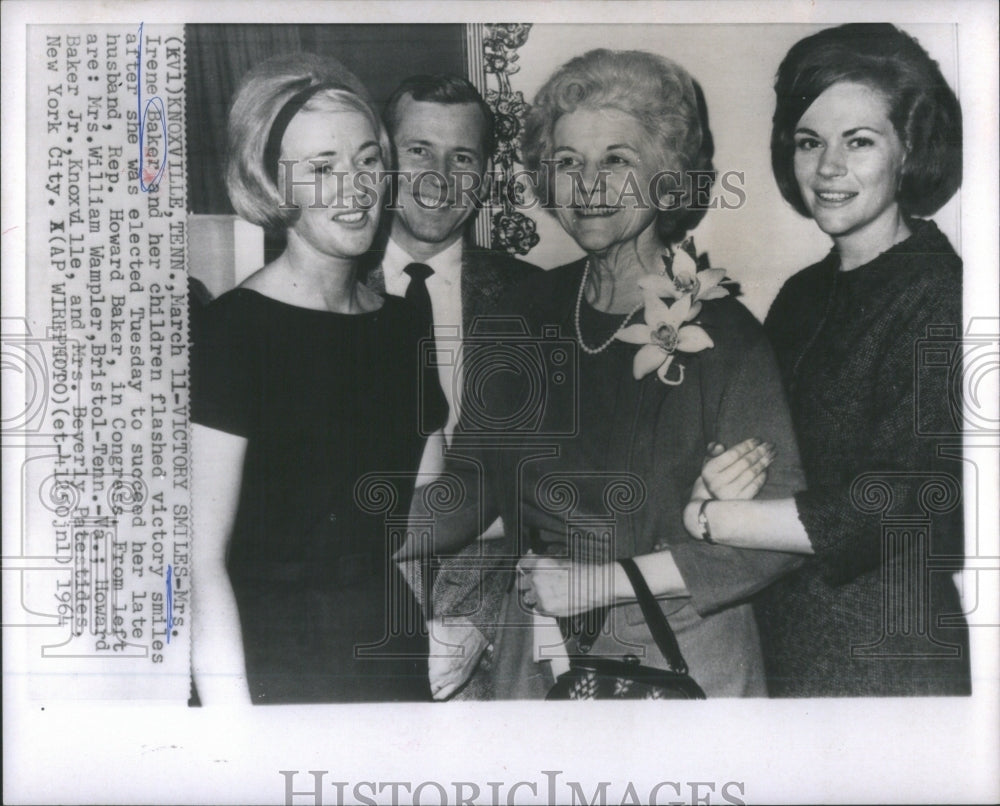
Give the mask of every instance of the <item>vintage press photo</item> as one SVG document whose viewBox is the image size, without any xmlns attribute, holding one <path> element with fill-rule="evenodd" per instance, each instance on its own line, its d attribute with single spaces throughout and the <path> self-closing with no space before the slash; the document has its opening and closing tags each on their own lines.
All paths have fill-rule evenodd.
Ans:
<svg viewBox="0 0 1000 806">
<path fill-rule="evenodd" d="M 988 3 L 646 3 L 566 3 L 4 4 L 3 63 L 3 580 L 5 799 L 13 803 L 576 803 L 993 802 L 997 799 L 998 533 L 997 11 Z M 631 557 L 658 601 L 704 702 L 624 702 L 678 690 L 618 677 L 599 691 L 616 702 L 542 702 L 558 676 L 592 658 L 676 667 L 621 560 Z M 873 35 L 902 54 L 883 77 L 843 67 Z M 600 674 L 561 678 L 564 698 L 592 697 Z M 830 34 L 849 22 L 890 26 Z"/>
</svg>

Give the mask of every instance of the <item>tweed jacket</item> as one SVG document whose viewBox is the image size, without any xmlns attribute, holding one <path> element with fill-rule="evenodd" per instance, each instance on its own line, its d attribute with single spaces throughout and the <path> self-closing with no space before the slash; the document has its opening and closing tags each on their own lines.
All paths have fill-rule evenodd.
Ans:
<svg viewBox="0 0 1000 806">
<path fill-rule="evenodd" d="M 486 249 L 467 243 L 463 245 L 462 266 L 462 312 L 464 333 L 470 333 L 475 318 L 492 313 L 501 297 L 520 282 L 541 271 L 538 267 L 501 252 Z M 385 294 L 385 282 L 383 268 L 379 265 L 372 268 L 366 276 L 366 286 L 379 293 Z"/>
<path fill-rule="evenodd" d="M 498 302 L 515 287 L 528 278 L 542 273 L 541 269 L 530 263 L 511 257 L 505 253 L 486 249 L 466 242 L 463 246 L 462 261 L 462 308 L 463 330 L 465 334 L 471 333 L 476 319 L 494 313 Z M 467 591 L 447 586 L 436 587 L 431 598 L 425 596 L 423 576 L 418 562 L 401 562 L 401 569 L 417 598 L 429 610 L 433 601 L 445 612 L 453 612 L 458 602 L 467 598 Z M 379 293 L 385 294 L 385 280 L 381 264 L 373 267 L 366 275 L 366 286 Z M 463 691 L 459 699 L 483 699 L 487 696 L 481 689 L 483 682 L 478 680 Z M 457 561 L 445 560 L 445 568 Z"/>
</svg>

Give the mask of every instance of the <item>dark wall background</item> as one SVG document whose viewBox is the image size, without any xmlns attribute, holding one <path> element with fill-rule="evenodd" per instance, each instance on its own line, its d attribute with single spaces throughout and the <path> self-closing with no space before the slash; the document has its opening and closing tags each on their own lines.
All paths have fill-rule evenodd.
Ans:
<svg viewBox="0 0 1000 806">
<path fill-rule="evenodd" d="M 227 113 L 233 94 L 243 74 L 252 66 L 275 53 L 300 50 L 332 55 L 341 61 L 362 80 L 380 109 L 402 78 L 419 73 L 465 73 L 464 25 L 374 24 L 327 25 L 217 24 L 185 26 L 187 59 L 187 148 L 189 212 L 200 214 L 233 214 L 223 183 Z"/>
</svg>

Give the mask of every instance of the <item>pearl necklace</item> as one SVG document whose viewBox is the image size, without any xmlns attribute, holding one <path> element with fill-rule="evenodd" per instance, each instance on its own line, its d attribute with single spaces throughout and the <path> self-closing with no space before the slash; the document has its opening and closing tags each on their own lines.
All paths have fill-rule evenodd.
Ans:
<svg viewBox="0 0 1000 806">
<path fill-rule="evenodd" d="M 586 282 L 588 278 L 590 267 L 590 261 L 588 257 L 576 301 L 574 318 L 577 340 L 582 350 L 589 355 L 599 354 L 609 347 L 616 338 L 626 327 L 633 316 L 644 307 L 644 303 L 639 303 L 629 312 L 614 333 L 603 343 L 595 348 L 589 347 L 584 341 L 582 334 L 580 320 L 582 303 L 584 296 Z"/>
</svg>

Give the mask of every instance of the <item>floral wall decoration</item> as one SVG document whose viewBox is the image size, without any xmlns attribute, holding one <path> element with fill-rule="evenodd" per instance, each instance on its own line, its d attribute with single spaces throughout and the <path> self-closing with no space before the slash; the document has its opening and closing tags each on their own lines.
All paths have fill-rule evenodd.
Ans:
<svg viewBox="0 0 1000 806">
<path fill-rule="evenodd" d="M 489 239 L 492 248 L 516 255 L 526 255 L 539 241 L 535 222 L 516 208 L 524 202 L 527 189 L 524 180 L 516 177 L 514 165 L 521 162 L 520 141 L 524 119 L 529 109 L 522 92 L 511 90 L 510 76 L 519 70 L 517 50 L 526 43 L 532 24 L 497 23 L 478 26 L 482 29 L 481 49 L 485 99 L 495 115 L 496 150 L 494 156 L 489 211 L 490 230 Z"/>
</svg>

